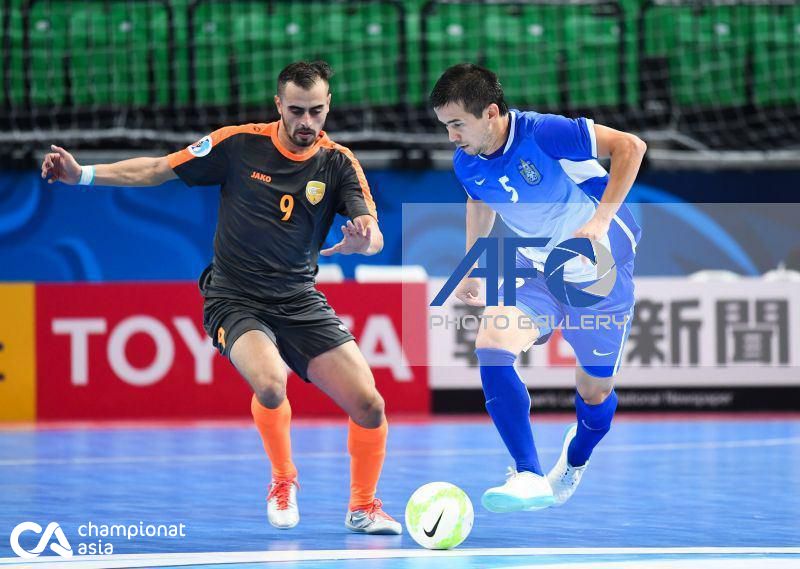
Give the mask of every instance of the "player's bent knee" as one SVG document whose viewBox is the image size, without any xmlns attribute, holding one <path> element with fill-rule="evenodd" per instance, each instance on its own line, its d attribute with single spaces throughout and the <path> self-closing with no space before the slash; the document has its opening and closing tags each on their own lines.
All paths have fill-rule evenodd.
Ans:
<svg viewBox="0 0 800 569">
<path fill-rule="evenodd" d="M 508 334 L 504 334 L 502 331 L 490 328 L 481 328 L 477 335 L 475 345 L 476 349 L 497 349 L 508 350 L 512 348 L 511 343 L 508 338 Z"/>
<path fill-rule="evenodd" d="M 262 406 L 272 409 L 279 407 L 286 397 L 286 388 L 285 381 L 277 375 L 265 374 L 253 380 L 253 389 L 257 399 Z"/>
<path fill-rule="evenodd" d="M 579 389 L 579 393 L 584 402 L 588 405 L 599 405 L 603 403 L 610 395 L 612 390 L 608 389 L 610 390 L 605 391 L 605 390 L 596 392 L 586 393 L 582 393 Z"/>
<path fill-rule="evenodd" d="M 613 390 L 614 385 L 613 378 L 613 372 L 606 375 L 594 375 L 583 369 L 584 373 L 579 378 L 577 382 L 577 390 L 580 396 L 587 405 L 597 405 L 603 403 L 610 395 Z"/>
<path fill-rule="evenodd" d="M 375 389 L 370 394 L 365 397 L 358 403 L 357 407 L 351 415 L 351 418 L 360 426 L 366 428 L 377 428 L 384 422 L 385 404 L 383 398 Z"/>
<path fill-rule="evenodd" d="M 482 329 L 478 334 L 476 338 L 475 345 L 476 349 L 502 349 L 500 339 L 495 337 L 489 333 L 487 333 Z"/>
<path fill-rule="evenodd" d="M 520 322 L 520 318 L 525 316 L 517 310 L 506 307 L 500 307 L 496 309 L 487 309 L 483 316 L 483 319 L 476 338 L 475 345 L 476 349 L 498 349 L 518 353 L 534 342 L 538 335 L 538 330 L 529 326 L 523 326 Z"/>
</svg>

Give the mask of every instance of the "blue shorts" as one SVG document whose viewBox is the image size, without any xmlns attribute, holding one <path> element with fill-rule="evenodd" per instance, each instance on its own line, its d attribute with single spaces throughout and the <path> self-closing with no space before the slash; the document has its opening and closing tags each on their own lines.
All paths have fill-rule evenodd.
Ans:
<svg viewBox="0 0 800 569">
<path fill-rule="evenodd" d="M 535 343 L 540 344 L 548 341 L 554 327 L 561 327 L 565 339 L 574 350 L 578 362 L 589 375 L 605 378 L 614 376 L 620 367 L 624 345 L 630 332 L 634 304 L 633 259 L 617 267 L 617 277 L 610 294 L 592 306 L 576 307 L 564 304 L 551 293 L 541 272 L 537 271 L 536 277 L 518 278 L 516 284 L 516 306 L 532 319 L 539 332 L 539 337 Z M 517 252 L 516 267 L 533 269 L 530 259 Z M 500 286 L 499 297 L 503 300 L 503 287 Z"/>
</svg>

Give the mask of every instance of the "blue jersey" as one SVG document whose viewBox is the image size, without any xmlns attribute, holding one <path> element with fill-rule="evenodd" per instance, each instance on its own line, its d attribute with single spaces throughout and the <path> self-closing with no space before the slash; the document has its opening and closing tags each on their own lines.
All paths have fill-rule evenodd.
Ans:
<svg viewBox="0 0 800 569">
<path fill-rule="evenodd" d="M 469 196 L 473 199 L 485 202 L 494 209 L 514 232 L 523 237 L 547 237 L 551 240 L 546 247 L 520 249 L 521 253 L 530 260 L 535 268 L 542 271 L 547 257 L 554 246 L 569 238 L 593 216 L 608 181 L 608 174 L 597 160 L 597 149 L 593 121 L 589 119 L 571 119 L 558 115 L 523 112 L 511 109 L 510 114 L 510 127 L 508 139 L 503 149 L 490 156 L 472 156 L 457 148 L 454 157 L 455 174 Z M 623 205 L 615 217 L 608 234 L 602 241 L 618 265 L 632 260 L 641 232 L 627 207 Z M 574 258 L 565 265 L 565 281 L 584 282 L 598 278 L 595 266 Z"/>
</svg>

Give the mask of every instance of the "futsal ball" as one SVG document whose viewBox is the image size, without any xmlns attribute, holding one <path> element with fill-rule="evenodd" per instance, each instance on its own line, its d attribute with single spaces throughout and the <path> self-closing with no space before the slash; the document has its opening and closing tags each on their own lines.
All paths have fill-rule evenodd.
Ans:
<svg viewBox="0 0 800 569">
<path fill-rule="evenodd" d="M 413 539 L 420 545 L 429 549 L 451 549 L 462 543 L 469 534 L 473 526 L 474 514 L 472 503 L 466 493 L 455 485 L 445 482 L 432 482 L 422 486 L 413 493 L 407 504 L 405 514 L 406 528 Z"/>
</svg>

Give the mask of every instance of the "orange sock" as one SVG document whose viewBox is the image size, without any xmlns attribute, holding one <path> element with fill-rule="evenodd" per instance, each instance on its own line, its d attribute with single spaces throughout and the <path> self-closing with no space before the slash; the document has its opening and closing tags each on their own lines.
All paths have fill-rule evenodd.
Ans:
<svg viewBox="0 0 800 569">
<path fill-rule="evenodd" d="M 349 422 L 348 447 L 351 457 L 351 485 L 350 510 L 365 509 L 373 503 L 385 456 L 388 425 L 385 420 L 379 428 L 369 429 L 359 426 L 351 418 Z"/>
<path fill-rule="evenodd" d="M 273 478 L 280 479 L 290 479 L 297 476 L 297 470 L 291 459 L 290 423 L 291 419 L 291 407 L 287 398 L 275 409 L 270 409 L 261 405 L 254 394 L 251 401 L 251 412 L 262 439 L 263 445 L 271 463 L 272 473 Z"/>
</svg>

